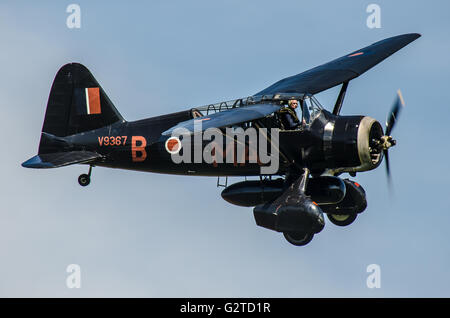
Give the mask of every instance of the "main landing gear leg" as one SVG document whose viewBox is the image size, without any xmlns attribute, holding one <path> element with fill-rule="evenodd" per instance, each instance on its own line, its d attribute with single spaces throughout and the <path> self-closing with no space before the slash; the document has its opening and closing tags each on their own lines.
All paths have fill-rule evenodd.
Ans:
<svg viewBox="0 0 450 318">
<path fill-rule="evenodd" d="M 78 178 L 78 183 L 82 186 L 84 187 L 90 184 L 90 178 L 92 170 L 92 166 L 91 164 L 88 173 L 89 174 L 81 174 Z"/>
<path fill-rule="evenodd" d="M 296 231 L 298 232 L 285 232 L 283 233 L 286 240 L 290 243 L 296 246 L 303 246 L 307 244 L 313 239 L 314 235 L 314 233 L 306 232 L 300 231 L 302 232 Z M 309 169 L 308 168 L 304 168 L 304 173 L 303 175 L 299 186 L 302 193 L 305 194 L 308 180 L 310 173 Z"/>
</svg>

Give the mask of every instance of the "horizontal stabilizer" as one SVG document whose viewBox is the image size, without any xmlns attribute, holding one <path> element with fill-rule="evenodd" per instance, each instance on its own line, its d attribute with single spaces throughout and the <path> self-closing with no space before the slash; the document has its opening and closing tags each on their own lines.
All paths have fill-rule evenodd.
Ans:
<svg viewBox="0 0 450 318">
<path fill-rule="evenodd" d="M 28 168 L 55 168 L 69 165 L 74 164 L 87 163 L 103 157 L 101 155 L 95 152 L 85 151 L 70 151 L 68 152 L 62 152 L 41 154 L 37 155 L 22 163 L 22 166 Z"/>
</svg>

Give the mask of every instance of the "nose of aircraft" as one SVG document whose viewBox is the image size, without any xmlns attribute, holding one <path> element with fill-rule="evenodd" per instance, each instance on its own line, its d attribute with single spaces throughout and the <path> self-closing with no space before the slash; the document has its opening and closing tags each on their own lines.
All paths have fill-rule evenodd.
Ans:
<svg viewBox="0 0 450 318">
<path fill-rule="evenodd" d="M 358 130 L 357 141 L 358 154 L 361 164 L 358 170 L 363 171 L 371 170 L 377 167 L 381 163 L 382 157 L 382 147 L 379 146 L 384 136 L 382 126 L 378 121 L 370 117 L 366 116 L 361 119 Z"/>
</svg>

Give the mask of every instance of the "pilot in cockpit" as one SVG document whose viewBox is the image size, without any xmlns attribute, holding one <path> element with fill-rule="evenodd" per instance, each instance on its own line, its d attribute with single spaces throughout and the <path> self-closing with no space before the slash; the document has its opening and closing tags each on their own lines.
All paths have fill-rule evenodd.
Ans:
<svg viewBox="0 0 450 318">
<path fill-rule="evenodd" d="M 301 126 L 301 122 L 298 117 L 296 111 L 297 106 L 298 108 L 298 101 L 296 100 L 289 100 L 288 103 L 288 107 L 283 107 L 279 112 L 282 125 L 285 130 L 295 130 L 300 128 Z"/>
</svg>

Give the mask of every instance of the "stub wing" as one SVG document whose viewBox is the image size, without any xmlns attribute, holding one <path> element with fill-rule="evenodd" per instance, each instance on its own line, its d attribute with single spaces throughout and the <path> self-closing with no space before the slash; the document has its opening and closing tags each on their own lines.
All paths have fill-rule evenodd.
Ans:
<svg viewBox="0 0 450 318">
<path fill-rule="evenodd" d="M 277 82 L 265 89 L 254 95 L 266 95 L 282 93 L 298 93 L 315 94 L 357 77 L 376 65 L 391 55 L 421 36 L 420 34 L 414 33 L 409 34 L 405 34 L 385 39 L 329 62 L 293 76 L 285 78 Z"/>
</svg>

